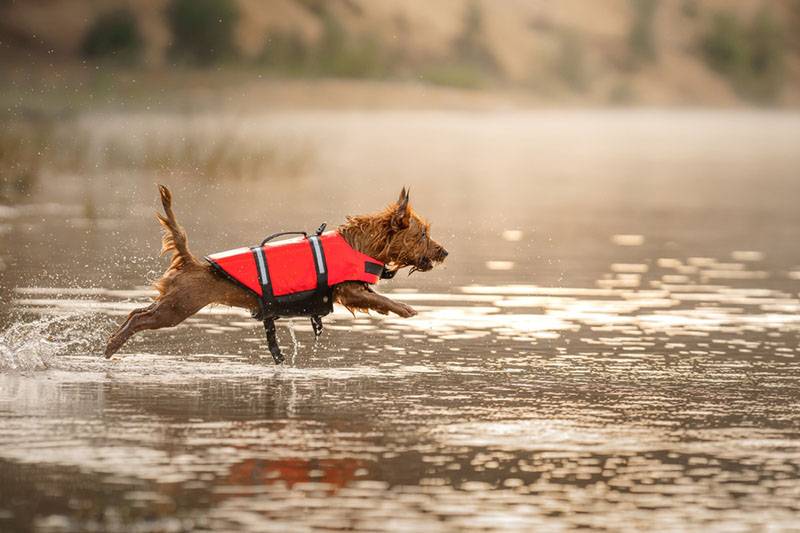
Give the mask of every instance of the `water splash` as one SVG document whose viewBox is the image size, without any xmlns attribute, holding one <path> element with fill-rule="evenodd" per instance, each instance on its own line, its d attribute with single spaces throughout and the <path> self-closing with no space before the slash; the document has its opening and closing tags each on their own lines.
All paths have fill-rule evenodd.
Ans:
<svg viewBox="0 0 800 533">
<path fill-rule="evenodd" d="M 32 320 L 19 321 L 0 332 L 0 370 L 23 371 L 45 370 L 53 366 L 58 356 L 73 353 L 89 351 L 96 347 L 104 334 L 103 328 L 97 328 L 98 322 L 106 319 L 87 313 L 72 313 L 70 314 L 48 315 L 39 316 Z"/>
<path fill-rule="evenodd" d="M 296 367 L 296 358 L 298 354 L 299 348 L 299 344 L 296 335 L 293 323 L 292 321 L 289 321 L 287 325 L 291 338 L 292 344 L 291 365 Z"/>
</svg>

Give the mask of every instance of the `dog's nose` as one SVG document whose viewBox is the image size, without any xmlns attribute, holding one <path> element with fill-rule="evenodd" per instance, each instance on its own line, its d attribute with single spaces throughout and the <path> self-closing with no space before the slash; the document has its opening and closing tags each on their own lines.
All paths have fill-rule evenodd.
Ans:
<svg viewBox="0 0 800 533">
<path fill-rule="evenodd" d="M 445 259 L 448 255 L 449 254 L 447 250 L 443 248 L 442 247 L 440 254 L 442 259 Z"/>
</svg>

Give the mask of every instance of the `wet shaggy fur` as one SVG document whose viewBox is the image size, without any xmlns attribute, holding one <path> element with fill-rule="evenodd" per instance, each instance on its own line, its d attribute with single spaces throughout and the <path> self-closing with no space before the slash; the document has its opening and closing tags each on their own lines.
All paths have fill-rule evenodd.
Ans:
<svg viewBox="0 0 800 533">
<path fill-rule="evenodd" d="M 260 308 L 255 296 L 219 275 L 207 262 L 198 260 L 189 250 L 187 234 L 177 221 L 172 208 L 172 195 L 167 187 L 160 185 L 159 190 L 164 213 L 156 215 L 163 231 L 161 255 L 172 254 L 169 267 L 155 285 L 158 295 L 150 306 L 133 310 L 109 339 L 105 351 L 105 356 L 109 358 L 118 351 L 131 336 L 141 331 L 175 326 L 208 305 L 217 304 L 243 308 L 253 312 Z M 409 195 L 404 187 L 396 202 L 377 213 L 349 217 L 337 230 L 353 248 L 382 262 L 392 271 L 411 266 L 411 271 L 428 271 L 446 258 L 448 252 L 430 237 L 430 225 L 413 211 L 409 203 Z M 369 284 L 357 280 L 334 285 L 333 300 L 353 312 L 371 310 L 383 314 L 393 313 L 405 318 L 416 316 L 416 311 L 406 304 L 392 300 L 375 292 Z"/>
</svg>

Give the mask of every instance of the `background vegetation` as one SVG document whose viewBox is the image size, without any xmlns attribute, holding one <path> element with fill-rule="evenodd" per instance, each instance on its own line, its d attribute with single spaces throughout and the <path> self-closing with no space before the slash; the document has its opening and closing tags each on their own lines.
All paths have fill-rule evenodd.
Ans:
<svg viewBox="0 0 800 533">
<path fill-rule="evenodd" d="M 172 0 L 167 10 L 168 25 L 172 35 L 171 55 L 178 59 L 200 65 L 210 65 L 228 59 L 236 58 L 237 52 L 233 36 L 239 17 L 238 5 L 232 0 Z"/>
<path fill-rule="evenodd" d="M 285 0 L 263 3 L 240 0 L 156 0 L 121 3 L 113 0 L 76 0 L 68 5 L 57 0 L 30 2 L 7 1 L 0 4 L 0 51 L 5 57 L 3 69 L 22 68 L 23 59 L 67 67 L 71 60 L 170 73 L 176 66 L 184 69 L 244 71 L 271 78 L 327 78 L 425 83 L 474 90 L 522 91 L 544 100 L 602 103 L 654 103 L 792 105 L 800 104 L 800 8 L 796 0 L 750 0 L 739 2 L 716 0 L 605 0 L 591 3 L 575 0 L 547 3 L 513 4 L 474 0 L 418 5 L 399 1 L 373 2 L 366 0 Z"/>
<path fill-rule="evenodd" d="M 703 39 L 702 47 L 705 58 L 710 67 L 725 77 L 742 96 L 758 101 L 770 102 L 777 98 L 785 81 L 785 68 L 787 49 L 782 28 L 769 10 L 761 10 L 748 22 L 744 22 L 734 15 L 727 12 L 716 13 L 709 29 Z"/>
<path fill-rule="evenodd" d="M 129 9 L 122 8 L 102 13 L 93 21 L 84 38 L 81 48 L 83 56 L 89 59 L 100 59 L 104 60 L 111 59 L 127 63 L 135 63 L 140 60 L 143 47 L 143 40 L 136 17 Z"/>
</svg>

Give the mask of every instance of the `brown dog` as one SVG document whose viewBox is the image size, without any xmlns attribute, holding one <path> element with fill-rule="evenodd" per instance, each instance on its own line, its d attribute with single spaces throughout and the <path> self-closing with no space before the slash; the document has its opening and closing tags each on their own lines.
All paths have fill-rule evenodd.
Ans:
<svg viewBox="0 0 800 533">
<path fill-rule="evenodd" d="M 175 326 L 210 304 L 219 304 L 247 309 L 254 313 L 259 310 L 259 303 L 256 297 L 218 274 L 210 264 L 198 260 L 188 249 L 186 231 L 177 223 L 172 207 L 172 195 L 165 186 L 158 186 L 165 215 L 156 215 L 163 228 L 162 255 L 172 251 L 171 263 L 165 273 L 154 285 L 159 294 L 151 305 L 132 311 L 124 322 L 110 338 L 105 349 L 105 356 L 110 359 L 133 334 L 141 331 Z M 374 214 L 349 217 L 337 230 L 352 248 L 386 264 L 393 271 L 409 266 L 414 270 L 427 271 L 446 258 L 449 252 L 429 237 L 430 226 L 410 208 L 408 194 L 404 187 L 397 202 Z M 333 287 L 334 300 L 352 312 L 373 310 L 383 314 L 394 313 L 406 319 L 417 314 L 410 306 L 375 293 L 367 283 L 358 281 L 347 281 Z"/>
</svg>

